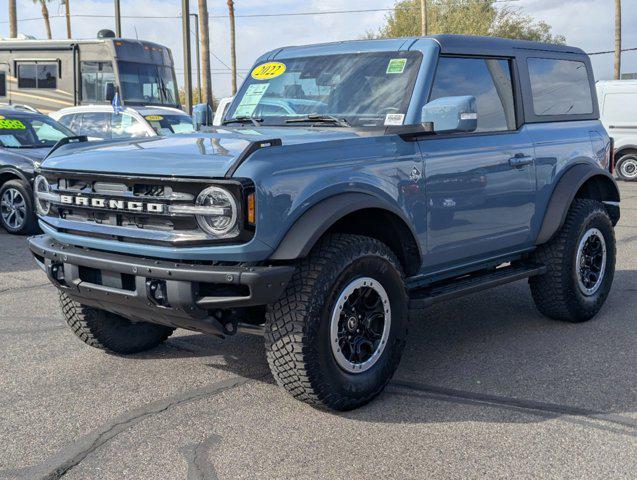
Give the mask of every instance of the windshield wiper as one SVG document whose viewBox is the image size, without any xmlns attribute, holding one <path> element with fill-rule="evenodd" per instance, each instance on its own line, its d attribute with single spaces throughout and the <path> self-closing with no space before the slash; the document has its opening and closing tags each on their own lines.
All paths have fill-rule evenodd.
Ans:
<svg viewBox="0 0 637 480">
<path fill-rule="evenodd" d="M 222 125 L 227 125 L 233 123 L 240 123 L 242 124 L 247 123 L 251 123 L 255 126 L 260 126 L 261 122 L 263 122 L 263 118 L 254 117 L 248 116 L 239 116 L 234 118 L 229 119 L 222 122 Z"/>
<path fill-rule="evenodd" d="M 305 116 L 286 120 L 286 123 L 305 123 L 309 122 L 316 123 L 329 123 L 334 124 L 338 126 L 345 127 L 352 126 L 346 119 L 324 114 L 311 113 Z"/>
</svg>

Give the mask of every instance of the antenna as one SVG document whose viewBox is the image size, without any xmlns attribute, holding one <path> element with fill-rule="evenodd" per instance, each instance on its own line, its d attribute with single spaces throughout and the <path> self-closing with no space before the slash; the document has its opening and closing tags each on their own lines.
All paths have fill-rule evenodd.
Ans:
<svg viewBox="0 0 637 480">
<path fill-rule="evenodd" d="M 138 39 L 139 41 L 138 35 L 137 28 L 136 30 L 136 25 L 134 25 L 135 33 L 137 41 Z"/>
</svg>

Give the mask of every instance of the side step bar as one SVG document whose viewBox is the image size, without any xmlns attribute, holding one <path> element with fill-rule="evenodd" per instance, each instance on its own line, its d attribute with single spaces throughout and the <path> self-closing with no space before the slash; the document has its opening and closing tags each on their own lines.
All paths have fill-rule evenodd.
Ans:
<svg viewBox="0 0 637 480">
<path fill-rule="evenodd" d="M 423 309 L 436 303 L 467 295 L 526 278 L 546 273 L 546 267 L 539 265 L 516 265 L 504 267 L 485 273 L 468 275 L 455 279 L 415 289 L 410 292 L 410 300 L 409 305 L 410 309 Z"/>
</svg>

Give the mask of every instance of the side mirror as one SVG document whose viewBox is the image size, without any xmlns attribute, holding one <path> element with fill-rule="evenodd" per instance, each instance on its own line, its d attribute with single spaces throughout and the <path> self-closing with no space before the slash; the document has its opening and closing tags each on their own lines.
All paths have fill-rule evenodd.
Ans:
<svg viewBox="0 0 637 480">
<path fill-rule="evenodd" d="M 472 96 L 455 96 L 451 97 L 443 97 L 432 101 L 423 106 L 422 111 L 422 122 L 432 122 L 434 132 L 439 133 L 464 132 L 471 132 L 476 130 L 477 126 L 477 116 L 476 99 Z"/>
<path fill-rule="evenodd" d="M 115 95 L 115 86 L 113 83 L 109 82 L 105 84 L 105 98 L 108 102 L 112 101 Z"/>
<path fill-rule="evenodd" d="M 202 126 L 213 126 L 213 113 L 211 107 L 205 103 L 201 103 L 193 106 L 192 121 L 193 119 L 193 126 L 195 130 L 200 130 Z"/>
</svg>

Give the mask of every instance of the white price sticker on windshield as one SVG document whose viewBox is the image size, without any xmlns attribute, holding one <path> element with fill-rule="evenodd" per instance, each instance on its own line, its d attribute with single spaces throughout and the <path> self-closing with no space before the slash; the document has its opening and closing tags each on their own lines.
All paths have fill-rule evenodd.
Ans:
<svg viewBox="0 0 637 480">
<path fill-rule="evenodd" d="M 385 126 L 390 126 L 403 125 L 405 114 L 400 114 L 392 113 L 386 115 L 384 123 Z"/>
</svg>

